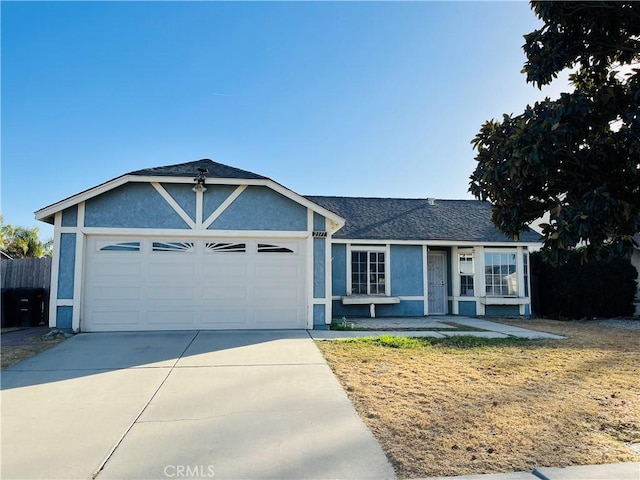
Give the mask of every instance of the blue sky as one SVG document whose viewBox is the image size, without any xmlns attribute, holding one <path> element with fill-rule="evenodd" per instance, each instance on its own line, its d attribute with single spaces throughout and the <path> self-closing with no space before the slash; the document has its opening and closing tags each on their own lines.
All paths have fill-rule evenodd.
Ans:
<svg viewBox="0 0 640 480">
<path fill-rule="evenodd" d="M 484 120 L 522 111 L 525 105 L 555 92 L 529 86 L 520 71 L 525 60 L 521 47 L 524 35 L 541 25 L 525 2 L 285 2 L 1 2 L 1 7 L 2 73 L 2 212 L 6 223 L 40 227 L 43 238 L 52 237 L 52 228 L 34 220 L 33 211 L 132 170 L 207 158 L 265 175 L 301 194 L 401 197 L 469 198 L 468 179 L 475 165 L 471 142 Z"/>
</svg>

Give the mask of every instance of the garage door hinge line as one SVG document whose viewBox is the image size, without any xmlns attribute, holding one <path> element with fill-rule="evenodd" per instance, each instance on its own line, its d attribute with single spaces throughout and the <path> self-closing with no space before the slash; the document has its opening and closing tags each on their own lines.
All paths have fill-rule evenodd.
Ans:
<svg viewBox="0 0 640 480">
<path fill-rule="evenodd" d="M 158 386 L 148 400 L 135 417 L 115 444 L 108 453 L 91 478 L 96 479 L 103 470 L 107 463 L 133 427 L 138 421 L 149 405 L 153 400 L 176 367 L 177 363 L 179 362 L 198 336 L 201 331 L 197 331 L 191 340 L 180 354 Z"/>
</svg>

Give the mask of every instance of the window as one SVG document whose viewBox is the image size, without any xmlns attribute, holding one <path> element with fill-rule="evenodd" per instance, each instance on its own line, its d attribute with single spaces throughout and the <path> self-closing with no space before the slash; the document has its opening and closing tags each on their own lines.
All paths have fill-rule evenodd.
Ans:
<svg viewBox="0 0 640 480">
<path fill-rule="evenodd" d="M 294 253 L 292 249 L 283 246 L 270 244 L 258 244 L 257 249 L 258 253 Z"/>
<path fill-rule="evenodd" d="M 195 251 L 195 244 L 192 242 L 152 242 L 152 252 L 177 252 L 186 253 Z"/>
<path fill-rule="evenodd" d="M 107 251 L 130 252 L 139 252 L 141 248 L 140 246 L 140 242 L 123 242 L 117 243 L 101 242 L 97 242 L 98 249 L 101 251 Z"/>
<path fill-rule="evenodd" d="M 474 276 L 473 253 L 459 253 L 460 293 L 461 296 L 474 296 Z"/>
<path fill-rule="evenodd" d="M 230 243 L 210 242 L 205 243 L 205 253 L 241 253 L 246 252 L 246 243 Z"/>
<path fill-rule="evenodd" d="M 353 295 L 386 295 L 386 281 L 385 252 L 381 251 L 352 251 L 351 258 L 351 290 Z"/>
<path fill-rule="evenodd" d="M 517 287 L 516 260 L 516 253 L 504 253 L 485 253 L 485 283 L 487 296 L 517 296 L 518 292 Z"/>
</svg>

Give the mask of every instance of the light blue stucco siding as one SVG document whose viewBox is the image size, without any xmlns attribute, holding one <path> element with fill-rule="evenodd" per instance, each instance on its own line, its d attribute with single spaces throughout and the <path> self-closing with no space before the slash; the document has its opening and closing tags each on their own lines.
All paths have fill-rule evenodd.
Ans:
<svg viewBox="0 0 640 480">
<path fill-rule="evenodd" d="M 324 298 L 326 294 L 325 281 L 325 246 L 326 238 L 313 238 L 313 298 Z"/>
<path fill-rule="evenodd" d="M 458 301 L 458 311 L 459 315 L 474 316 L 477 314 L 477 306 L 476 301 Z"/>
<path fill-rule="evenodd" d="M 399 304 L 385 305 L 376 305 L 376 317 L 412 316 L 424 316 L 424 302 L 421 300 L 401 300 Z M 344 316 L 348 318 L 358 317 L 362 318 L 366 318 L 370 317 L 370 305 L 343 305 L 340 300 L 333 300 L 332 305 L 332 314 L 333 318 L 340 318 Z"/>
<path fill-rule="evenodd" d="M 314 212 L 313 221 L 313 230 L 315 231 L 319 231 L 323 232 L 326 231 L 326 221 L 325 217 L 321 215 L 316 212 Z"/>
<path fill-rule="evenodd" d="M 189 184 L 170 184 L 172 183 L 165 184 L 161 184 L 169 194 L 195 223 L 196 217 L 196 195 L 193 190 L 193 186 Z"/>
<path fill-rule="evenodd" d="M 340 295 L 341 296 L 347 294 L 346 273 L 346 244 L 332 244 L 332 257 L 331 261 L 332 267 L 332 295 L 336 296 Z"/>
<path fill-rule="evenodd" d="M 391 296 L 420 296 L 424 295 L 423 255 L 423 250 L 421 246 L 409 245 L 391 245 L 390 258 Z"/>
<path fill-rule="evenodd" d="M 185 229 L 190 228 L 187 224 L 150 184 L 144 183 L 129 183 L 102 194 L 86 201 L 85 206 L 85 227 L 134 228 L 152 228 Z"/>
<path fill-rule="evenodd" d="M 205 220 L 239 187 L 236 185 L 207 185 L 207 189 L 203 194 L 203 216 Z"/>
<path fill-rule="evenodd" d="M 519 316 L 519 307 L 516 305 L 486 305 L 485 310 L 485 316 Z"/>
<path fill-rule="evenodd" d="M 401 300 L 399 304 L 385 305 L 376 305 L 376 316 L 379 317 L 402 316 L 424 316 L 424 302 L 421 300 Z"/>
<path fill-rule="evenodd" d="M 307 231 L 307 208 L 280 194 L 266 187 L 258 186 L 249 186 L 212 224 L 209 229 L 232 230 L 256 230 L 279 231 Z"/>
<path fill-rule="evenodd" d="M 78 208 L 76 204 L 62 211 L 62 218 L 61 225 L 64 227 L 76 227 L 77 225 Z"/>
<path fill-rule="evenodd" d="M 325 305 L 313 305 L 313 321 L 314 327 L 326 327 L 325 316 Z"/>
<path fill-rule="evenodd" d="M 340 300 L 332 300 L 332 314 L 333 318 L 340 318 L 344 316 L 348 318 L 353 317 L 358 317 L 365 318 L 370 316 L 369 309 L 369 305 L 343 305 Z"/>
<path fill-rule="evenodd" d="M 72 329 L 72 325 L 73 307 L 69 306 L 58 306 L 56 310 L 56 327 L 60 329 L 70 330 Z"/>
<path fill-rule="evenodd" d="M 76 249 L 76 234 L 72 233 L 62 233 L 60 241 L 60 254 L 59 259 L 58 282 L 57 299 L 72 299 L 74 290 L 75 255 Z"/>
<path fill-rule="evenodd" d="M 524 313 L 526 316 L 530 316 L 531 314 L 530 304 L 525 304 L 524 307 Z"/>
</svg>

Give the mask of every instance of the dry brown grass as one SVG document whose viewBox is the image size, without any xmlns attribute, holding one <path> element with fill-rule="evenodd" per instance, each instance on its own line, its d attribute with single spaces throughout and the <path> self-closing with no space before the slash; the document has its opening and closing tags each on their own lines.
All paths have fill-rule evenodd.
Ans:
<svg viewBox="0 0 640 480">
<path fill-rule="evenodd" d="M 62 342 L 66 338 L 62 337 L 49 338 L 45 339 L 42 335 L 36 335 L 28 338 L 24 345 L 14 346 L 8 346 L 2 345 L 0 352 L 0 369 L 4 369 L 10 366 L 27 359 Z"/>
<path fill-rule="evenodd" d="M 509 323 L 568 336 L 564 341 L 533 341 L 526 344 L 465 349 L 432 346 L 410 349 L 397 349 L 368 344 L 327 341 L 317 343 L 362 417 L 377 438 L 401 478 L 426 476 L 458 475 L 529 470 L 541 466 L 560 466 L 639 461 L 640 427 L 640 331 L 543 320 L 526 323 L 515 321 Z"/>
</svg>

